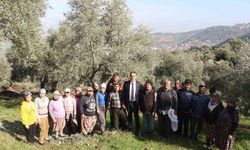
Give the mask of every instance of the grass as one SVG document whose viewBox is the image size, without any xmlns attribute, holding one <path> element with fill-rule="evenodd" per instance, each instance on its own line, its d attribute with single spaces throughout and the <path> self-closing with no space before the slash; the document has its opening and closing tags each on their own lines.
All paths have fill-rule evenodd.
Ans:
<svg viewBox="0 0 250 150">
<path fill-rule="evenodd" d="M 249 117 L 241 116 L 240 119 L 240 124 L 248 126 L 250 126 L 250 118 Z"/>
<path fill-rule="evenodd" d="M 67 137 L 42 146 L 37 144 L 33 145 L 29 145 L 25 143 L 25 140 L 23 128 L 19 118 L 19 109 L 21 100 L 17 98 L 18 99 L 6 100 L 0 100 L 0 145 L 1 149 L 28 149 L 26 150 L 41 149 L 65 150 L 72 149 L 97 149 L 106 150 L 112 149 L 116 150 L 118 149 L 135 150 L 139 149 L 146 150 L 175 150 L 192 149 L 199 150 L 206 149 L 205 142 L 205 137 L 203 133 L 199 141 L 195 143 L 187 139 L 177 138 L 173 137 L 169 139 L 163 139 L 156 135 L 148 137 L 143 136 L 139 138 L 135 137 L 133 133 L 127 132 L 108 132 L 106 136 L 102 136 L 97 133 L 90 137 L 85 137 L 81 134 L 77 134 L 72 137 Z M 233 149 L 239 150 L 243 150 L 250 149 L 250 131 L 245 131 L 239 130 L 237 133 L 236 142 Z M 250 119 L 245 117 L 240 119 L 245 125 L 250 125 Z"/>
</svg>

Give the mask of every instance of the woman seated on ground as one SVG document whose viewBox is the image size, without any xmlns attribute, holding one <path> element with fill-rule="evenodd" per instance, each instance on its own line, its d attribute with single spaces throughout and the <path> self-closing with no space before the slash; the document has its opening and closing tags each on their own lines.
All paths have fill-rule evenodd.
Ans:
<svg viewBox="0 0 250 150">
<path fill-rule="evenodd" d="M 220 114 L 218 120 L 216 124 L 216 132 L 215 145 L 221 150 L 231 150 L 233 149 L 233 145 L 235 138 L 235 133 L 238 126 L 239 118 L 238 113 L 235 107 L 236 105 L 235 101 L 230 99 L 226 100 L 227 106 Z"/>
<path fill-rule="evenodd" d="M 56 91 L 52 94 L 54 94 L 53 99 L 50 101 L 49 106 L 49 112 L 51 117 L 53 121 L 53 130 L 55 133 L 55 137 L 57 140 L 59 133 L 62 138 L 64 136 L 63 131 L 63 130 L 65 126 L 65 111 L 63 102 L 63 98 L 60 95 L 59 91 Z"/>
<path fill-rule="evenodd" d="M 29 92 L 25 92 L 23 97 L 24 99 L 21 105 L 20 110 L 20 115 L 23 126 L 25 130 L 26 136 L 25 134 L 28 143 L 31 144 L 33 144 L 35 141 L 34 137 L 35 135 L 36 130 L 37 116 L 36 107 L 34 103 L 33 101 L 32 103 L 32 94 Z"/>
<path fill-rule="evenodd" d="M 81 118 L 82 132 L 85 136 L 92 133 L 93 130 L 96 123 L 96 102 L 93 91 L 94 92 L 92 87 L 88 87 L 85 95 L 82 96 L 80 100 L 79 110 L 81 115 Z"/>
</svg>

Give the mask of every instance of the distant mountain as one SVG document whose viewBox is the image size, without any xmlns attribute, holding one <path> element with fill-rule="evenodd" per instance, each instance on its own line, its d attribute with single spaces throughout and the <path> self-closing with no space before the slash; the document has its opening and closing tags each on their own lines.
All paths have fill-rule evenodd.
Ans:
<svg viewBox="0 0 250 150">
<path fill-rule="evenodd" d="M 243 40 L 243 41 L 250 42 L 250 33 L 248 33 L 244 35 L 239 38 Z"/>
<path fill-rule="evenodd" d="M 218 26 L 210 27 L 205 29 L 190 31 L 191 32 L 173 33 L 156 33 L 152 34 L 152 47 L 155 48 L 167 48 L 173 50 L 180 50 L 187 49 L 194 46 L 203 46 L 201 45 L 213 46 L 218 44 L 228 39 L 237 37 L 246 36 L 245 38 L 250 37 L 250 23 L 245 23 L 247 24 L 239 24 L 232 26 Z"/>
</svg>

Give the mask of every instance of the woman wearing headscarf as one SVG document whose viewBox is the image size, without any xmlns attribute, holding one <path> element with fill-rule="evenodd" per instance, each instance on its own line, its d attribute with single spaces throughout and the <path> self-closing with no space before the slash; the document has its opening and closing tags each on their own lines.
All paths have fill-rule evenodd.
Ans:
<svg viewBox="0 0 250 150">
<path fill-rule="evenodd" d="M 64 107 L 63 100 L 62 96 L 60 96 L 60 92 L 58 91 L 54 91 L 53 95 L 54 95 L 52 100 L 50 101 L 49 106 L 49 112 L 51 117 L 53 121 L 53 130 L 55 133 L 55 138 L 57 139 L 60 133 L 61 138 L 62 137 L 64 136 L 63 131 L 63 130 L 65 126 L 65 111 Z"/>
<path fill-rule="evenodd" d="M 81 116 L 82 133 L 86 136 L 86 135 L 91 134 L 92 130 L 93 130 L 96 123 L 96 110 L 97 112 L 96 106 L 96 102 L 95 97 L 93 92 L 94 92 L 93 88 L 92 87 L 88 87 L 86 93 L 86 94 L 81 97 L 80 104 L 79 108 Z"/>
<path fill-rule="evenodd" d="M 159 128 L 159 133 L 161 137 L 167 138 L 170 136 L 171 130 L 171 121 L 169 117 L 168 112 L 171 109 L 173 109 L 176 115 L 177 112 L 178 102 L 177 94 L 175 90 L 171 88 L 171 81 L 169 80 L 164 80 L 162 86 L 157 93 L 156 110 L 158 116 Z"/>
<path fill-rule="evenodd" d="M 35 136 L 36 129 L 37 117 L 36 107 L 34 102 L 32 102 L 32 96 L 31 92 L 25 92 L 23 97 L 24 99 L 21 105 L 20 110 L 20 115 L 23 126 L 25 130 L 27 142 L 31 144 L 35 142 L 34 136 Z"/>
<path fill-rule="evenodd" d="M 48 110 L 49 100 L 47 96 L 46 95 L 46 91 L 45 89 L 41 89 L 39 95 L 40 96 L 35 99 L 35 103 L 37 111 L 38 122 L 40 130 L 39 141 L 40 144 L 44 144 L 44 140 L 48 140 L 49 123 L 48 118 Z"/>
<path fill-rule="evenodd" d="M 236 105 L 235 101 L 231 99 L 229 99 L 226 101 L 227 105 L 226 108 L 221 112 L 218 118 L 218 120 L 216 124 L 216 132 L 215 145 L 221 150 L 232 150 L 234 141 L 235 140 L 236 130 L 238 126 L 239 118 L 238 113 L 235 107 Z"/>
<path fill-rule="evenodd" d="M 104 134 L 106 126 L 106 107 L 108 96 L 106 92 L 105 93 L 106 88 L 106 84 L 104 83 L 102 83 L 100 87 L 100 89 L 96 94 L 97 111 L 97 115 L 99 123 L 100 123 L 101 133 Z"/>
<path fill-rule="evenodd" d="M 216 132 L 216 123 L 218 119 L 219 115 L 223 110 L 224 108 L 222 103 L 220 99 L 221 95 L 219 91 L 217 91 L 212 94 L 212 97 L 208 105 L 205 116 L 206 128 L 206 133 L 207 145 L 208 149 L 212 149 L 214 145 Z"/>
<path fill-rule="evenodd" d="M 156 95 L 153 89 L 153 85 L 152 81 L 148 80 L 147 80 L 144 86 L 144 88 L 142 92 L 141 97 L 139 101 L 140 109 L 143 114 L 143 123 L 144 131 L 147 133 L 152 133 L 154 129 L 153 126 L 153 120 L 155 113 L 155 99 Z"/>
<path fill-rule="evenodd" d="M 70 93 L 72 91 L 68 88 L 65 88 L 64 93 L 63 100 L 65 112 L 66 125 L 68 129 L 69 133 L 69 135 L 74 134 L 77 132 L 77 125 L 76 114 L 77 112 L 76 101 L 74 97 L 72 97 Z"/>
</svg>

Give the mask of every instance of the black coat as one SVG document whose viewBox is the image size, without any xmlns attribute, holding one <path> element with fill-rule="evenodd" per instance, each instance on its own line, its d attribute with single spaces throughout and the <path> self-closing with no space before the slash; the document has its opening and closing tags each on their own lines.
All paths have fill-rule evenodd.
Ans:
<svg viewBox="0 0 250 150">
<path fill-rule="evenodd" d="M 156 107 L 157 111 L 162 111 L 160 110 L 167 111 L 171 108 L 175 110 L 177 113 L 178 100 L 176 91 L 174 89 L 170 89 L 167 91 L 162 88 L 161 87 L 157 93 L 157 98 L 156 105 L 157 103 Z"/>
<path fill-rule="evenodd" d="M 128 106 L 129 99 L 130 85 L 130 81 L 125 81 L 127 82 L 124 82 L 122 94 L 122 96 L 126 106 Z M 140 82 L 136 81 L 136 88 L 135 92 L 136 90 L 135 95 L 137 105 L 139 102 L 139 100 L 141 96 L 142 86 Z"/>
<path fill-rule="evenodd" d="M 206 123 L 212 124 L 216 124 L 218 118 L 220 113 L 222 112 L 224 108 L 222 102 L 220 101 L 218 105 L 217 105 L 211 112 L 207 106 L 207 108 L 205 116 Z"/>
<path fill-rule="evenodd" d="M 215 143 L 218 148 L 223 149 L 227 149 L 226 146 L 227 148 L 228 135 L 235 135 L 235 132 L 238 126 L 239 118 L 239 116 L 237 111 L 235 108 L 231 107 L 233 109 L 230 109 L 230 107 L 227 107 L 221 112 L 218 118 L 216 125 L 216 134 Z M 233 146 L 232 143 L 234 142 L 229 142 L 232 144 L 230 145 L 231 147 Z"/>
</svg>

